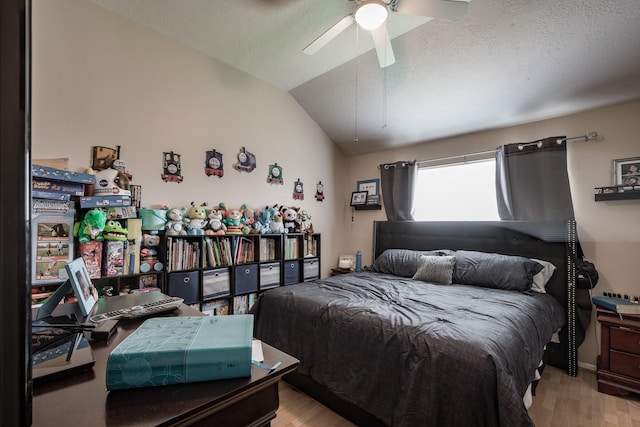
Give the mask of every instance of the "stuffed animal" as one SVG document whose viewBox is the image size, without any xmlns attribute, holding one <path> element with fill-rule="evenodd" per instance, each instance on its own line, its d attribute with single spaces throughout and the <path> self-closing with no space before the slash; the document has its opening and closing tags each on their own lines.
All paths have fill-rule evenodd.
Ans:
<svg viewBox="0 0 640 427">
<path fill-rule="evenodd" d="M 127 241 L 128 230 L 122 226 L 120 222 L 116 220 L 110 220 L 106 222 L 103 232 L 103 236 L 104 240 L 115 241 Z"/>
<path fill-rule="evenodd" d="M 256 220 L 256 216 L 254 210 L 249 208 L 245 207 L 242 212 L 242 218 L 243 226 L 248 228 L 248 234 L 255 234 L 259 232 L 255 227 Z"/>
<path fill-rule="evenodd" d="M 244 220 L 243 215 L 243 211 L 248 208 L 243 204 L 240 209 L 232 209 L 227 207 L 225 203 L 220 203 L 219 207 L 224 213 L 223 223 L 227 226 L 226 234 L 248 234 L 250 230 L 243 224 Z"/>
<path fill-rule="evenodd" d="M 271 215 L 271 219 L 270 226 L 271 233 L 288 233 L 284 225 L 282 216 L 279 210 L 274 207 L 268 209 Z"/>
<path fill-rule="evenodd" d="M 223 213 L 220 209 L 214 208 L 209 212 L 208 217 L 208 226 L 204 233 L 207 235 L 216 235 L 225 234 L 227 229 L 226 225 L 222 222 L 223 220 Z"/>
<path fill-rule="evenodd" d="M 280 206 L 280 213 L 282 217 L 284 227 L 287 233 L 295 233 L 300 231 L 299 226 L 296 221 L 298 217 L 298 208 L 291 207 L 285 206 Z"/>
<path fill-rule="evenodd" d="M 145 273 L 152 271 L 162 271 L 164 266 L 162 262 L 159 262 L 157 248 L 160 243 L 160 236 L 156 234 L 144 234 L 143 237 L 142 244 L 143 248 L 140 253 L 141 258 L 140 263 L 140 272 Z"/>
<path fill-rule="evenodd" d="M 254 225 L 254 229 L 259 230 L 257 231 L 261 234 L 271 233 L 270 224 L 272 220 L 272 216 L 271 212 L 267 206 L 266 208 L 260 211 L 257 216 L 257 219 Z"/>
<path fill-rule="evenodd" d="M 187 235 L 205 235 L 204 229 L 208 222 L 207 219 L 206 208 L 207 204 L 206 202 L 199 205 L 198 206 L 195 202 L 191 202 L 191 207 L 187 211 L 186 217 L 184 220 L 186 224 L 187 228 Z"/>
<path fill-rule="evenodd" d="M 184 220 L 185 210 L 178 208 L 171 208 L 166 212 L 167 221 L 165 224 L 166 235 L 170 236 L 175 235 L 186 235 L 187 233 L 184 228 Z"/>
<path fill-rule="evenodd" d="M 92 209 L 85 213 L 83 220 L 74 224 L 74 229 L 73 234 L 78 238 L 79 242 L 84 243 L 88 242 L 90 240 L 95 240 L 100 241 L 104 240 L 102 233 L 105 227 L 106 221 L 106 213 L 99 209 Z"/>
<path fill-rule="evenodd" d="M 298 221 L 301 234 L 302 233 L 312 234 L 314 232 L 313 230 L 313 226 L 311 222 L 311 217 L 305 209 L 301 209 L 299 212 Z"/>
</svg>

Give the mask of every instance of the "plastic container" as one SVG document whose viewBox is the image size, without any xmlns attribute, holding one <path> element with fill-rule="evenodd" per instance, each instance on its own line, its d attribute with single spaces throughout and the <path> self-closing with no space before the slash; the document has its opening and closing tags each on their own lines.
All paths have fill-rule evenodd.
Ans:
<svg viewBox="0 0 640 427">
<path fill-rule="evenodd" d="M 362 270 L 362 253 L 361 251 L 357 251 L 356 254 L 356 264 L 355 271 L 357 272 L 361 272 Z"/>
</svg>

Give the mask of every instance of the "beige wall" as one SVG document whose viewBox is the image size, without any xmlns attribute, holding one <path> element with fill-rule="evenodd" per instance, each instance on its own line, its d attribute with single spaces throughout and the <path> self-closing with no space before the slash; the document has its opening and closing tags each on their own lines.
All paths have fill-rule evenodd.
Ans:
<svg viewBox="0 0 640 427">
<path fill-rule="evenodd" d="M 570 142 L 568 148 L 568 167 L 578 231 L 587 259 L 595 263 L 600 274 L 600 280 L 594 292 L 599 294 L 608 291 L 624 294 L 640 295 L 640 285 L 636 272 L 640 247 L 640 201 L 594 202 L 594 187 L 611 185 L 612 159 L 640 156 L 640 102 L 634 102 L 529 124 L 490 131 L 476 133 L 399 149 L 348 158 L 348 174 L 344 192 L 346 197 L 355 189 L 356 181 L 379 177 L 378 164 L 403 160 L 423 160 L 495 149 L 499 145 L 517 142 L 525 142 L 553 135 L 579 136 L 593 130 L 600 135 L 600 141 L 582 142 Z M 348 231 L 346 252 L 362 250 L 365 264 L 371 261 L 372 235 L 372 220 L 386 220 L 384 211 L 359 211 L 355 212 L 347 211 L 344 216 Z M 584 365 L 595 365 L 599 347 L 594 316 L 585 341 L 579 351 L 579 361 Z"/>
<path fill-rule="evenodd" d="M 133 177 L 132 183 L 142 185 L 143 206 L 189 206 L 191 201 L 215 204 L 222 202 L 238 207 L 243 203 L 255 209 L 274 204 L 290 204 L 304 208 L 311 214 L 314 227 L 322 236 L 323 276 L 327 274 L 338 254 L 336 241 L 341 233 L 335 222 L 342 214 L 342 187 L 345 157 L 289 94 L 85 0 L 34 0 L 33 5 L 33 81 L 32 154 L 34 158 L 69 157 L 71 170 L 83 170 L 91 164 L 91 146 L 121 146 L 121 155 Z M 174 151 L 181 154 L 184 180 L 181 184 L 161 181 L 163 151 Z M 223 178 L 207 177 L 204 172 L 205 151 L 215 149 L 224 154 L 225 174 Z M 243 146 L 256 155 L 258 166 L 252 173 L 241 173 L 232 168 L 239 150 Z M 268 165 L 276 162 L 284 168 L 285 185 L 278 186 L 267 184 Z M 298 177 L 305 185 L 305 201 L 293 201 L 293 183 Z M 325 185 L 325 201 L 315 201 L 315 187 L 319 180 Z"/>
</svg>

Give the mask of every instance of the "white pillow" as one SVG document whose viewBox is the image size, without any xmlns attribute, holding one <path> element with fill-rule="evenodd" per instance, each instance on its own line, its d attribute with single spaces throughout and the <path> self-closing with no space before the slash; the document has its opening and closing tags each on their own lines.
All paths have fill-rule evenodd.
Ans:
<svg viewBox="0 0 640 427">
<path fill-rule="evenodd" d="M 534 261 L 542 265 L 544 267 L 540 272 L 533 276 L 533 280 L 531 290 L 540 293 L 546 293 L 545 287 L 548 282 L 556 269 L 556 266 L 551 263 L 547 261 L 536 259 L 531 259 Z"/>
</svg>

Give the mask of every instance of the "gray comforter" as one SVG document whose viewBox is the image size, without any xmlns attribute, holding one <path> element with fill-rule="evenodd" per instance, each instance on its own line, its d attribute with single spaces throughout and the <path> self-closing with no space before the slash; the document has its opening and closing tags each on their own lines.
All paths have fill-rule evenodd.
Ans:
<svg viewBox="0 0 640 427">
<path fill-rule="evenodd" d="M 255 337 L 300 359 L 301 363 L 298 372 L 329 388 L 337 395 L 374 415 L 389 426 L 526 426 L 532 424 L 522 400 L 552 334 L 564 324 L 564 309 L 550 295 L 489 289 L 472 286 L 432 284 L 385 274 L 362 272 L 273 289 L 261 295 L 253 310 L 256 316 Z"/>
</svg>

